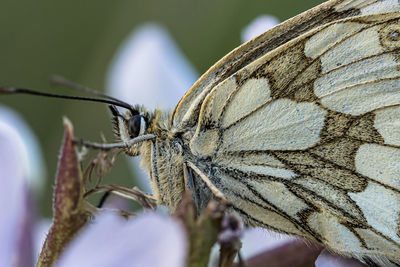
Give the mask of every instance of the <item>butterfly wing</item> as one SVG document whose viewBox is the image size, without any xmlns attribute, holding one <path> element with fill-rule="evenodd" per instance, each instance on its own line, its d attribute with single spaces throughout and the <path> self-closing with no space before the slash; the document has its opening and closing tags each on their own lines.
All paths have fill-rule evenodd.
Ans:
<svg viewBox="0 0 400 267">
<path fill-rule="evenodd" d="M 383 13 L 389 11 L 400 11 L 400 6 L 397 1 L 389 0 L 331 0 L 292 18 L 273 28 L 261 35 L 240 46 L 224 57 L 213 66 L 204 74 L 200 78 L 184 96 L 177 105 L 173 113 L 171 120 L 175 132 L 183 132 L 188 126 L 191 127 L 195 124 L 201 104 L 207 94 L 218 84 L 236 72 L 262 56 L 291 40 L 321 25 L 337 20 L 354 16 L 361 15 Z"/>
<path fill-rule="evenodd" d="M 394 12 L 386 14 L 358 16 L 331 22 L 318 27 L 253 60 L 213 87 L 199 92 L 197 99 L 204 93 L 196 122 L 195 132 L 190 141 L 190 149 L 198 165 L 220 191 L 232 202 L 234 210 L 242 215 L 248 223 L 303 237 L 323 243 L 336 252 L 361 258 L 365 256 L 389 258 L 400 262 L 399 212 L 400 208 L 400 31 L 400 12 Z M 374 0 L 375 4 L 384 4 L 389 2 Z"/>
</svg>

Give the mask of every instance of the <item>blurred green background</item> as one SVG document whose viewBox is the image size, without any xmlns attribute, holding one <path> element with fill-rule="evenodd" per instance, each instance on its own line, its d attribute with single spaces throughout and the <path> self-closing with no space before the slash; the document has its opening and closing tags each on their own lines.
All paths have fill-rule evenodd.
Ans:
<svg viewBox="0 0 400 267">
<path fill-rule="evenodd" d="M 313 0 L 255 0 L 251 1 L 237 0 L 152 0 L 143 1 L 131 0 L 119 0 L 109 1 L 93 0 L 79 1 L 75 0 L 63 1 L 45 0 L 35 1 L 21 0 L 17 1 L 2 0 L 0 6 L 0 84 L 44 90 L 49 90 L 49 78 L 54 74 L 59 74 L 80 83 L 103 91 L 105 78 L 111 59 L 126 36 L 137 26 L 145 22 L 157 22 L 165 26 L 182 51 L 200 74 L 204 72 L 221 57 L 240 44 L 240 33 L 245 26 L 260 14 L 271 14 L 283 21 L 322 2 Z M 63 134 L 62 116 L 66 115 L 73 122 L 76 136 L 91 140 L 100 141 L 100 133 L 104 133 L 108 140 L 113 140 L 107 105 L 25 96 L 19 96 L 2 96 L 0 100 L 1 104 L 12 108 L 21 114 L 37 136 L 42 149 L 47 170 L 46 185 L 39 198 L 40 204 L 40 212 L 45 216 L 51 216 L 51 198 L 59 150 Z M 108 179 L 114 180 L 109 182 L 132 186 L 133 178 L 125 160 L 120 156 Z"/>
</svg>

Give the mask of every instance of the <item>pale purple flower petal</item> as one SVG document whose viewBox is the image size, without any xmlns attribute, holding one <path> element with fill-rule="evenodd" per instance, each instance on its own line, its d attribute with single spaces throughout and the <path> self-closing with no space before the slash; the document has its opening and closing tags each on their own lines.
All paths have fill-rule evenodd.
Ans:
<svg viewBox="0 0 400 267">
<path fill-rule="evenodd" d="M 242 42 L 246 42 L 259 35 L 274 27 L 280 23 L 278 19 L 276 17 L 269 15 L 262 15 L 253 20 L 242 32 L 241 36 Z"/>
<path fill-rule="evenodd" d="M 146 24 L 133 31 L 120 47 L 111 65 L 106 82 L 108 91 L 114 96 L 123 100 L 131 104 L 140 104 L 145 106 L 152 111 L 154 108 L 173 109 L 180 99 L 196 80 L 198 76 L 192 65 L 188 61 L 164 28 L 156 24 Z M 139 159 L 133 158 L 132 168 L 139 178 L 141 189 L 145 191 L 150 191 L 148 176 L 139 166 Z"/>
<path fill-rule="evenodd" d="M 52 223 L 51 219 L 42 218 L 34 224 L 34 234 L 33 238 L 34 242 L 34 254 L 36 257 L 36 261 L 40 253 L 42 248 L 50 228 Z"/>
<path fill-rule="evenodd" d="M 15 148 L 15 141 L 13 136 L 14 132 L 9 128 L 7 129 L 5 125 L 0 122 L 0 179 L 1 183 L 0 190 L 0 203 L 6 204 L 7 208 L 2 210 L 2 214 L 0 217 L 0 266 L 14 266 L 18 254 L 17 247 L 17 242 L 19 234 L 18 229 L 21 224 L 24 210 L 24 197 L 25 193 L 24 186 L 25 182 L 22 169 L 20 165 L 20 156 Z"/>
<path fill-rule="evenodd" d="M 240 252 L 244 259 L 250 258 L 251 257 L 262 252 L 276 248 L 280 246 L 292 241 L 296 238 L 286 235 L 280 234 L 267 230 L 263 228 L 256 228 L 249 228 L 244 231 L 244 235 L 242 239 L 242 247 Z"/>
<path fill-rule="evenodd" d="M 44 184 L 46 174 L 45 171 L 45 167 L 41 150 L 37 139 L 29 127 L 18 114 L 10 109 L 0 105 L 0 122 L 1 122 L 15 130 L 14 149 L 18 151 L 19 155 L 19 163 L 25 174 L 24 177 L 28 181 L 29 187 L 33 189 L 35 194 L 40 194 Z"/>
<path fill-rule="evenodd" d="M 295 237 L 281 234 L 270 231 L 263 228 L 257 227 L 250 227 L 245 229 L 243 233 L 243 237 L 241 238 L 242 246 L 240 250 L 241 257 L 246 260 L 256 255 L 266 251 L 274 249 L 289 243 L 296 239 Z M 219 257 L 219 251 L 220 247 L 217 243 L 212 249 L 210 259 L 211 267 L 217 264 Z M 238 258 L 236 256 L 235 262 L 238 262 Z"/>
<path fill-rule="evenodd" d="M 317 267 L 361 267 L 365 266 L 365 265 L 355 259 L 347 258 L 337 255 L 331 253 L 326 249 L 324 249 L 318 257 L 315 263 Z"/>
<path fill-rule="evenodd" d="M 0 190 L 0 202 L 5 205 L 0 218 L 0 266 L 32 266 L 34 261 L 33 257 L 33 243 L 34 207 L 34 202 L 30 185 L 41 184 L 37 180 L 41 177 L 36 177 L 36 182 L 29 183 L 29 179 L 41 172 L 40 170 L 30 167 L 30 157 L 40 157 L 40 154 L 32 154 L 32 146 L 36 146 L 29 129 L 17 115 L 8 109 L 1 107 L 0 110 L 0 179 L 1 183 Z"/>
<path fill-rule="evenodd" d="M 151 109 L 157 108 L 170 109 L 174 107 L 179 100 L 196 80 L 197 75 L 193 68 L 176 45 L 164 28 L 156 24 L 146 24 L 137 29 L 128 37 L 119 50 L 109 71 L 107 82 L 107 87 L 111 94 L 123 100 L 132 104 L 142 104 Z"/>
<path fill-rule="evenodd" d="M 111 213 L 107 213 L 100 216 L 80 234 L 72 242 L 66 249 L 56 267 L 82 266 L 89 267 L 93 266 L 100 267 L 116 266 L 123 267 L 131 267 L 135 266 L 142 267 L 150 266 L 169 267 L 179 267 L 185 265 L 187 249 L 187 240 L 183 229 L 180 223 L 169 217 L 165 217 L 152 213 L 146 213 L 138 217 L 128 220 Z"/>
</svg>

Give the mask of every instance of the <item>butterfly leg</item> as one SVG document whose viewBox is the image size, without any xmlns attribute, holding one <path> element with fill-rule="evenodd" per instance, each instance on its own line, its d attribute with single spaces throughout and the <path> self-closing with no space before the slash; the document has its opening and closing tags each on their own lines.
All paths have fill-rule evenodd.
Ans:
<svg viewBox="0 0 400 267">
<path fill-rule="evenodd" d="M 203 187 L 198 184 L 198 180 L 196 184 L 196 179 L 194 179 L 192 170 L 188 168 L 187 163 L 183 163 L 183 170 L 185 186 L 185 190 L 192 192 L 192 195 L 195 206 L 198 213 L 204 209 L 207 205 L 209 201 L 209 196 L 203 192 L 202 193 L 202 188 Z"/>
<path fill-rule="evenodd" d="M 188 191 L 192 192 L 194 203 L 202 203 L 200 202 L 199 201 L 199 197 L 198 190 L 196 190 L 195 186 L 195 182 L 193 178 L 192 173 L 190 172 L 186 163 L 184 163 L 183 166 L 183 171 L 185 187 L 185 190 Z"/>
<path fill-rule="evenodd" d="M 157 208 L 156 199 L 153 195 L 146 194 L 141 191 L 137 188 L 129 188 L 121 186 L 115 185 L 100 185 L 102 186 L 97 186 L 93 189 L 86 192 L 84 196 L 86 197 L 92 194 L 97 193 L 105 192 L 105 193 L 117 195 L 123 198 L 132 200 L 138 202 L 143 208 L 148 209 L 154 210 Z M 100 206 L 104 203 L 105 199 L 102 198 L 98 206 Z M 109 196 L 105 196 L 105 198 L 107 197 Z"/>
<path fill-rule="evenodd" d="M 216 197 L 226 204 L 230 204 L 230 201 L 226 199 L 226 198 L 222 192 L 213 184 L 210 180 L 196 165 L 189 161 L 186 162 L 186 163 L 188 167 L 192 169 L 202 180 L 211 191 L 215 197 Z"/>
</svg>

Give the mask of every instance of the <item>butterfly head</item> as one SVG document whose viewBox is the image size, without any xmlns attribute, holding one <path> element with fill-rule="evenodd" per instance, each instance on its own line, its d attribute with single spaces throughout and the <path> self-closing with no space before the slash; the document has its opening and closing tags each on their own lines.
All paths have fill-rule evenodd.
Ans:
<svg viewBox="0 0 400 267">
<path fill-rule="evenodd" d="M 110 105 L 109 107 L 113 116 L 114 132 L 119 140 L 123 142 L 127 142 L 132 139 L 145 134 L 149 133 L 149 126 L 154 116 L 146 110 L 143 106 L 134 106 L 122 115 L 119 111 L 114 105 Z M 137 156 L 139 153 L 139 144 L 132 147 L 126 150 L 126 153 L 132 156 Z"/>
</svg>

